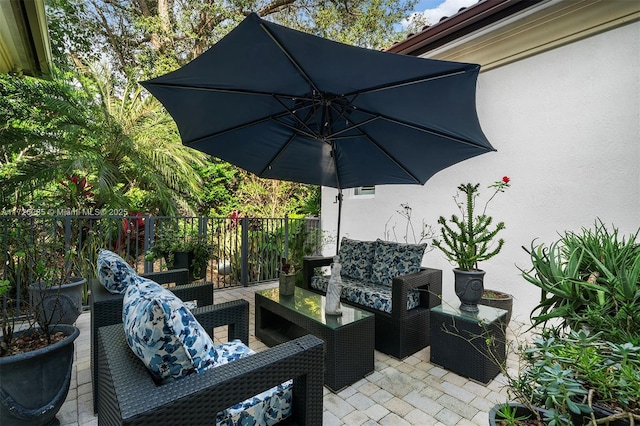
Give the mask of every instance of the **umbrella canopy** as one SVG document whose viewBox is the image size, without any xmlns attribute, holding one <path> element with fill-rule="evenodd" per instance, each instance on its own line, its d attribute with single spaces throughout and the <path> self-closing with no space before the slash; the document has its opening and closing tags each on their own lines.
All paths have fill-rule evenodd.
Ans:
<svg viewBox="0 0 640 426">
<path fill-rule="evenodd" d="M 264 20 L 252 13 L 226 36 L 200 56 L 179 69 L 141 84 L 159 99 L 176 121 L 184 144 L 227 161 L 262 177 L 333 187 L 339 189 L 369 185 L 394 184 L 423 184 L 438 171 L 466 159 L 494 150 L 481 130 L 475 106 L 475 91 L 480 65 L 426 59 L 349 46 L 287 28 Z"/>
</svg>

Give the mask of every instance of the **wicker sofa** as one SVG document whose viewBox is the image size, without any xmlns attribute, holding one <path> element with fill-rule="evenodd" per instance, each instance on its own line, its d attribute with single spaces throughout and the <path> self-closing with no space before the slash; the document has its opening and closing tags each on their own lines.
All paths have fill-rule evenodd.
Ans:
<svg viewBox="0 0 640 426">
<path fill-rule="evenodd" d="M 343 238 L 339 255 L 342 266 L 342 278 L 343 286 L 341 296 L 343 302 L 375 314 L 375 349 L 399 359 L 402 359 L 430 345 L 430 309 L 441 304 L 442 290 L 442 270 L 421 267 L 420 263 L 424 249 L 416 246 L 380 241 L 360 241 Z M 315 272 L 316 268 L 331 265 L 333 257 L 305 257 L 303 261 L 303 288 L 325 295 L 329 276 L 318 276 Z M 398 274 L 396 273 L 406 267 L 406 263 L 398 262 L 398 256 L 379 256 L 384 250 L 400 252 L 413 249 L 416 254 L 412 266 L 406 269 L 410 273 Z M 387 275 L 387 282 L 372 282 L 371 269 Z"/>
<path fill-rule="evenodd" d="M 98 407 L 98 425 L 198 425 L 213 424 L 218 412 L 287 380 L 293 379 L 291 418 L 286 419 L 287 424 L 322 425 L 323 383 L 323 341 L 310 334 L 255 354 L 188 377 L 159 385 L 153 381 L 146 368 L 128 347 L 122 324 L 99 328 L 98 344 L 100 387 L 100 397 Z M 194 314 L 199 323 L 210 333 L 216 327 L 228 325 L 228 340 L 239 339 L 248 344 L 249 320 L 249 306 L 247 301 L 239 300 L 195 309 Z"/>
<path fill-rule="evenodd" d="M 122 314 L 123 294 L 111 294 L 102 286 L 97 278 L 89 281 L 91 291 L 90 296 L 91 318 L 91 359 L 92 381 L 94 400 L 94 412 L 97 412 L 99 393 L 99 384 L 98 369 L 99 359 L 97 349 L 97 339 L 99 327 L 122 323 Z M 151 279 L 160 284 L 176 284 L 171 289 L 173 293 L 183 301 L 196 301 L 199 307 L 213 305 L 213 287 L 211 283 L 204 283 L 188 284 L 188 269 L 176 269 L 174 270 L 148 273 L 141 276 Z"/>
</svg>

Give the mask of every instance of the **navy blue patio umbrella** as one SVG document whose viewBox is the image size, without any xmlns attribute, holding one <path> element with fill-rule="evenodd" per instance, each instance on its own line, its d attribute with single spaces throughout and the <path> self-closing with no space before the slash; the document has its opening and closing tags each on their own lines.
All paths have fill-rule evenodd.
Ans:
<svg viewBox="0 0 640 426">
<path fill-rule="evenodd" d="M 228 34 L 199 57 L 177 70 L 140 83 L 162 103 L 177 123 L 183 144 L 232 163 L 261 177 L 333 187 L 339 189 L 338 238 L 340 234 L 341 189 L 361 186 L 389 184 L 423 184 L 438 171 L 466 159 L 495 150 L 482 132 L 477 115 L 475 97 L 479 65 L 419 58 L 350 46 L 287 28 L 262 19 L 254 12 Z"/>
</svg>

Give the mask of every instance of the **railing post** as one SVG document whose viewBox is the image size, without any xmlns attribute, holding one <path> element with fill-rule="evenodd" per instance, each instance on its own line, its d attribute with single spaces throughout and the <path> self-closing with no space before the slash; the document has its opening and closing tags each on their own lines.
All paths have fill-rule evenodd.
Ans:
<svg viewBox="0 0 640 426">
<path fill-rule="evenodd" d="M 71 215 L 65 215 L 64 220 L 64 249 L 67 253 L 71 248 Z M 65 263 L 65 270 L 69 270 L 70 267 L 72 267 L 70 259 L 65 256 L 64 265 Z M 80 271 L 74 271 L 77 273 Z"/>
<path fill-rule="evenodd" d="M 284 250 L 284 254 L 285 260 L 289 258 L 288 254 L 289 238 L 289 218 L 288 213 L 286 213 L 284 219 L 284 236 L 285 242 L 284 240 L 285 245 Z"/>
<path fill-rule="evenodd" d="M 65 251 L 66 251 L 70 250 L 71 246 L 71 216 L 69 215 L 65 215 L 64 219 L 65 237 Z"/>
<path fill-rule="evenodd" d="M 249 226 L 248 225 L 249 221 L 246 217 L 242 217 L 241 220 L 242 229 L 241 230 L 241 284 L 244 286 L 248 286 L 248 230 Z"/>
<path fill-rule="evenodd" d="M 152 243 L 155 237 L 154 232 L 155 228 L 154 223 L 155 217 L 147 214 L 145 222 L 144 243 L 144 250 L 145 258 L 147 253 L 152 247 Z M 144 273 L 153 272 L 153 262 L 145 259 L 144 264 Z"/>
</svg>

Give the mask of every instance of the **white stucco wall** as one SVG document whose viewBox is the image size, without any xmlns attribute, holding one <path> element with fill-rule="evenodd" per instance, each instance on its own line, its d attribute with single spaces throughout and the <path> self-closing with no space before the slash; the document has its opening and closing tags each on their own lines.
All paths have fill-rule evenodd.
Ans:
<svg viewBox="0 0 640 426">
<path fill-rule="evenodd" d="M 465 161 L 440 172 L 423 186 L 377 186 L 375 197 L 370 199 L 349 198 L 349 191 L 345 191 L 341 229 L 341 235 L 356 239 L 384 238 L 385 223 L 393 216 L 392 224 L 404 225 L 403 219 L 394 214 L 401 203 L 408 202 L 413 209 L 414 224 L 419 225 L 422 219 L 435 226 L 438 215 L 448 216 L 458 212 L 452 198 L 461 182 L 481 182 L 481 203 L 492 193 L 485 187 L 507 174 L 512 180 L 512 187 L 492 200 L 488 211 L 494 218 L 505 222 L 507 229 L 501 233 L 507 242 L 499 256 L 480 265 L 486 272 L 485 287 L 507 291 L 514 295 L 514 318 L 526 322 L 539 297 L 538 289 L 522 279 L 516 266 L 528 267 L 528 256 L 520 246 L 530 246 L 533 239 L 547 243 L 557 240 L 557 233 L 591 226 L 597 218 L 614 225 L 626 236 L 640 227 L 640 23 L 636 22 L 481 74 L 478 81 L 477 104 L 480 121 L 487 137 L 498 151 Z M 443 296 L 447 303 L 459 303 L 453 289 L 452 265 L 447 262 L 441 252 L 434 250 L 425 255 L 422 265 L 443 269 Z M 336 190 L 323 187 L 322 210 L 323 229 L 335 235 L 337 220 Z M 326 245 L 325 254 L 335 254 L 335 246 Z"/>
</svg>

